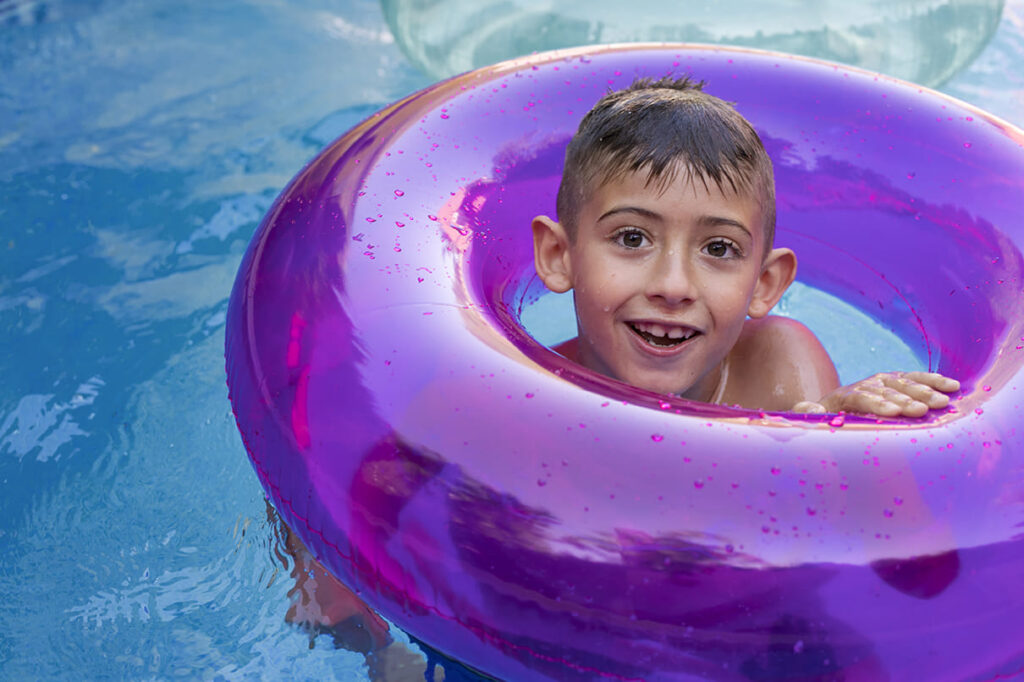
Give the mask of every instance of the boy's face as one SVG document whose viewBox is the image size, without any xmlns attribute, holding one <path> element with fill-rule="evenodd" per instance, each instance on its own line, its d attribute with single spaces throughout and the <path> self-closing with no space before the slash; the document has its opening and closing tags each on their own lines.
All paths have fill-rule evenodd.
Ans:
<svg viewBox="0 0 1024 682">
<path fill-rule="evenodd" d="M 557 291 L 573 288 L 579 333 L 579 362 L 592 369 L 635 386 L 662 393 L 677 393 L 696 400 L 710 400 L 719 382 L 719 368 L 739 337 L 747 316 L 759 317 L 767 314 L 791 280 L 791 273 L 779 290 L 765 270 L 784 250 L 766 251 L 762 209 L 755 197 L 742 193 L 725 195 L 711 182 L 690 182 L 683 171 L 666 187 L 648 186 L 646 173 L 632 173 L 601 186 L 580 208 L 575 240 L 568 240 L 559 224 L 547 221 L 551 239 L 564 239 L 562 252 L 547 250 L 556 256 L 551 272 L 542 272 L 544 226 L 534 225 L 539 271 L 548 287 Z"/>
</svg>

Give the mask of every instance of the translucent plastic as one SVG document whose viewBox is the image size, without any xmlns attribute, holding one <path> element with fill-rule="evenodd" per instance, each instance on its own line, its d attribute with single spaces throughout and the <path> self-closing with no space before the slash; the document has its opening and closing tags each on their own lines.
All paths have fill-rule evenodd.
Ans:
<svg viewBox="0 0 1024 682">
<path fill-rule="evenodd" d="M 281 194 L 249 246 L 230 299 L 226 335 L 228 381 L 234 412 L 253 465 L 275 507 L 315 554 L 384 616 L 432 646 L 500 679 L 764 680 L 769 679 L 930 680 L 994 679 L 1024 670 L 1024 536 L 1024 432 L 1020 402 L 1024 389 L 1024 132 L 977 109 L 915 86 L 826 63 L 769 53 L 660 44 L 562 52 L 498 65 L 435 85 L 372 116 L 320 153 Z M 542 291 L 533 270 L 529 218 L 553 211 L 565 143 L 586 110 L 609 88 L 670 71 L 690 71 L 754 122 L 776 164 L 780 244 L 797 250 L 804 283 L 844 300 L 895 332 L 928 366 L 962 380 L 952 408 L 922 421 L 879 423 L 866 418 L 773 414 L 690 402 L 641 391 L 580 368 L 535 341 L 519 324 L 520 311 Z"/>
<path fill-rule="evenodd" d="M 935 87 L 972 60 L 993 34 L 1003 9 L 1003 0 L 822 0 L 697 0 L 683 3 L 660 0 L 591 0 L 587 2 L 555 2 L 551 0 L 381 0 L 385 15 L 394 35 L 410 59 L 433 76 L 444 77 L 504 60 L 546 50 L 604 43 L 658 41 L 724 44 L 773 50 L 833 60 Z"/>
</svg>

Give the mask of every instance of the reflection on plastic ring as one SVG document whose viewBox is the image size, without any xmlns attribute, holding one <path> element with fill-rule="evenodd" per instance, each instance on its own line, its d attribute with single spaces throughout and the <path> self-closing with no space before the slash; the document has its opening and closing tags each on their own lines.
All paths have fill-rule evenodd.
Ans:
<svg viewBox="0 0 1024 682">
<path fill-rule="evenodd" d="M 1022 417 L 1024 338 L 1024 133 L 972 107 L 915 86 L 831 64 L 769 53 L 676 45 L 634 45 L 544 54 L 475 71 L 424 90 L 374 115 L 324 150 L 287 186 L 247 250 L 230 302 L 227 333 L 227 377 L 238 425 L 259 478 L 279 512 L 320 559 L 382 614 L 435 648 L 501 679 L 988 679 L 1024 668 L 1024 543 L 1024 433 Z M 528 224 L 535 213 L 552 214 L 565 143 L 585 111 L 610 88 L 673 71 L 693 73 L 755 124 L 776 164 L 780 243 L 800 253 L 802 281 L 849 302 L 896 332 L 931 368 L 960 379 L 965 390 L 952 409 L 926 421 L 880 424 L 870 420 L 773 414 L 691 403 L 634 389 L 579 368 L 534 341 L 519 325 L 519 312 L 538 296 Z"/>
</svg>

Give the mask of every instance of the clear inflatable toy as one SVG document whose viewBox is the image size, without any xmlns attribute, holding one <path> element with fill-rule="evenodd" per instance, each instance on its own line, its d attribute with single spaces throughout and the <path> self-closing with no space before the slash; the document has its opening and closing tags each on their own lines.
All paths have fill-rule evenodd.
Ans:
<svg viewBox="0 0 1024 682">
<path fill-rule="evenodd" d="M 507 59 L 545 50 L 596 44 L 646 41 L 721 44 L 768 49 L 845 63 L 933 87 L 944 82 L 972 60 L 991 38 L 1002 13 L 1004 0 L 914 0 L 847 2 L 792 0 L 703 0 L 692 2 L 594 0 L 582 4 L 550 0 L 381 0 L 385 16 L 399 44 L 414 63 L 434 77 L 446 77 Z"/>
</svg>

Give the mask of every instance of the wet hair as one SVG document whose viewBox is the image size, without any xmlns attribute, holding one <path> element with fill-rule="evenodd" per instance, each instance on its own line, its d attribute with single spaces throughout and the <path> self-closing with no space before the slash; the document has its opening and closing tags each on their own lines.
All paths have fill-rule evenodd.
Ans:
<svg viewBox="0 0 1024 682">
<path fill-rule="evenodd" d="M 657 80 L 646 78 L 638 79 L 625 89 L 609 92 L 586 114 L 566 150 L 565 165 L 557 198 L 557 212 L 570 237 L 574 239 L 580 208 L 594 190 L 630 172 L 647 171 L 647 184 L 666 188 L 680 171 L 685 173 L 689 181 L 713 182 L 722 193 L 753 195 L 761 203 L 767 249 L 772 247 L 775 225 L 775 196 L 772 164 L 758 135 L 749 122 L 728 103 L 702 91 L 704 84 L 683 76 L 667 76 Z"/>
</svg>

